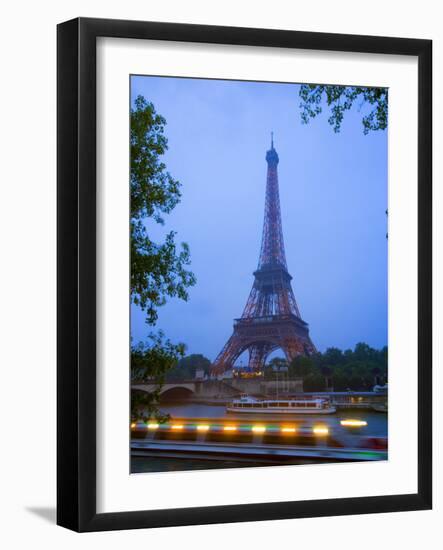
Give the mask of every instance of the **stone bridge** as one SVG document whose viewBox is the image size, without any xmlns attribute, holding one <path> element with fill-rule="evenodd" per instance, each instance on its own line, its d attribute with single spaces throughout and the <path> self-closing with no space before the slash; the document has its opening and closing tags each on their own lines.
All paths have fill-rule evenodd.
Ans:
<svg viewBox="0 0 443 550">
<path fill-rule="evenodd" d="M 219 399 L 231 398 L 244 393 L 255 396 L 267 397 L 276 395 L 278 390 L 278 394 L 301 392 L 303 391 L 303 386 L 301 378 L 277 383 L 275 380 L 251 379 L 237 379 L 214 380 L 198 380 L 164 384 L 160 393 L 162 399 L 171 399 L 175 398 L 179 399 L 186 398 L 194 400 Z M 147 383 L 136 383 L 132 385 L 132 390 L 151 392 L 155 389 L 155 385 Z"/>
</svg>

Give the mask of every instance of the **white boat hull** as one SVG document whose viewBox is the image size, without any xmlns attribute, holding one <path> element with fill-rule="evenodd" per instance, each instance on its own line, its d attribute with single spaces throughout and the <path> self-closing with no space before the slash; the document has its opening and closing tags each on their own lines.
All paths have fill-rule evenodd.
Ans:
<svg viewBox="0 0 443 550">
<path fill-rule="evenodd" d="M 258 408 L 250 407 L 245 408 L 239 407 L 233 407 L 227 406 L 226 409 L 227 412 L 249 414 L 253 413 L 266 414 L 274 414 L 293 415 L 306 414 L 313 415 L 332 414 L 336 412 L 336 407 L 318 408 L 319 409 L 311 408 L 280 408 L 276 407 L 268 408 L 256 407 Z"/>
<path fill-rule="evenodd" d="M 388 412 L 388 408 L 386 404 L 373 404 L 372 407 L 373 410 L 377 412 Z"/>
</svg>

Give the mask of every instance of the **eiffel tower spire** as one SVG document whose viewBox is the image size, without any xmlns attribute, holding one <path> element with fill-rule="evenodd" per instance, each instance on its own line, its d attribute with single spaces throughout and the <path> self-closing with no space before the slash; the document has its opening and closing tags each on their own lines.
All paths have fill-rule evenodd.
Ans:
<svg viewBox="0 0 443 550">
<path fill-rule="evenodd" d="M 279 157 L 273 145 L 273 136 L 271 142 L 271 149 L 266 152 L 266 160 L 268 165 L 267 174 L 264 217 L 261 248 L 259 257 L 258 268 L 254 273 L 255 280 L 242 316 L 244 318 L 275 315 L 294 315 L 301 318 L 297 303 L 290 282 L 292 278 L 288 272 L 285 254 L 282 226 L 279 193 L 279 188 L 277 167 L 279 162 Z"/>
<path fill-rule="evenodd" d="M 266 152 L 266 160 L 268 165 L 265 202 L 265 208 L 261 248 L 258 267 L 260 269 L 267 265 L 271 265 L 275 266 L 279 265 L 287 269 L 282 229 L 277 168 L 279 162 L 279 158 L 273 143 L 273 133 L 271 133 L 271 149 Z"/>
<path fill-rule="evenodd" d="M 289 361 L 298 355 L 308 355 L 316 351 L 309 336 L 308 325 L 301 317 L 291 284 L 292 278 L 287 269 L 283 237 L 279 195 L 278 170 L 279 157 L 274 147 L 273 134 L 271 132 L 271 149 L 266 152 L 267 172 L 264 221 L 258 267 L 254 274 L 254 282 L 241 318 L 234 321 L 234 332 L 214 362 L 213 371 L 218 373 L 232 367 L 238 356 L 245 350 L 249 350 L 249 366 L 258 371 L 262 368 L 268 355 L 276 349 L 281 348 Z"/>
</svg>

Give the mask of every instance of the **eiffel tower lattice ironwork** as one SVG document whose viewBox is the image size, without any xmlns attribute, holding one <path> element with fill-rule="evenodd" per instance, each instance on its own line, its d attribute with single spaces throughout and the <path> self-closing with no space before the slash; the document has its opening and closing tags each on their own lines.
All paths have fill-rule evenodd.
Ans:
<svg viewBox="0 0 443 550">
<path fill-rule="evenodd" d="M 219 374 L 232 367 L 237 358 L 245 351 L 249 350 L 249 367 L 258 372 L 264 366 L 267 356 L 278 348 L 282 349 L 288 361 L 299 355 L 310 355 L 316 351 L 309 335 L 308 325 L 302 318 L 291 285 L 292 278 L 287 269 L 282 228 L 277 167 L 279 162 L 279 158 L 271 138 L 271 149 L 267 151 L 266 160 L 268 164 L 263 232 L 258 268 L 254 273 L 254 282 L 241 318 L 235 319 L 233 333 L 214 362 L 212 372 Z"/>
</svg>

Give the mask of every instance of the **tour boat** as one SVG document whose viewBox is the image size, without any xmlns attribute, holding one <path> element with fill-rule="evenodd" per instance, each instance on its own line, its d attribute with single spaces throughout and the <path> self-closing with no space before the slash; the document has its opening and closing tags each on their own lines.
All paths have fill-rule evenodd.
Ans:
<svg viewBox="0 0 443 550">
<path fill-rule="evenodd" d="M 234 399 L 231 403 L 227 404 L 226 409 L 227 412 L 241 413 L 280 414 L 331 414 L 336 412 L 336 408 L 332 406 L 328 400 L 320 398 L 310 399 L 258 399 L 245 395 L 238 399 Z"/>
<path fill-rule="evenodd" d="M 376 403 L 372 404 L 372 407 L 371 407 L 374 411 L 379 412 L 387 413 L 388 411 L 388 406 L 387 402 L 385 403 Z"/>
</svg>

